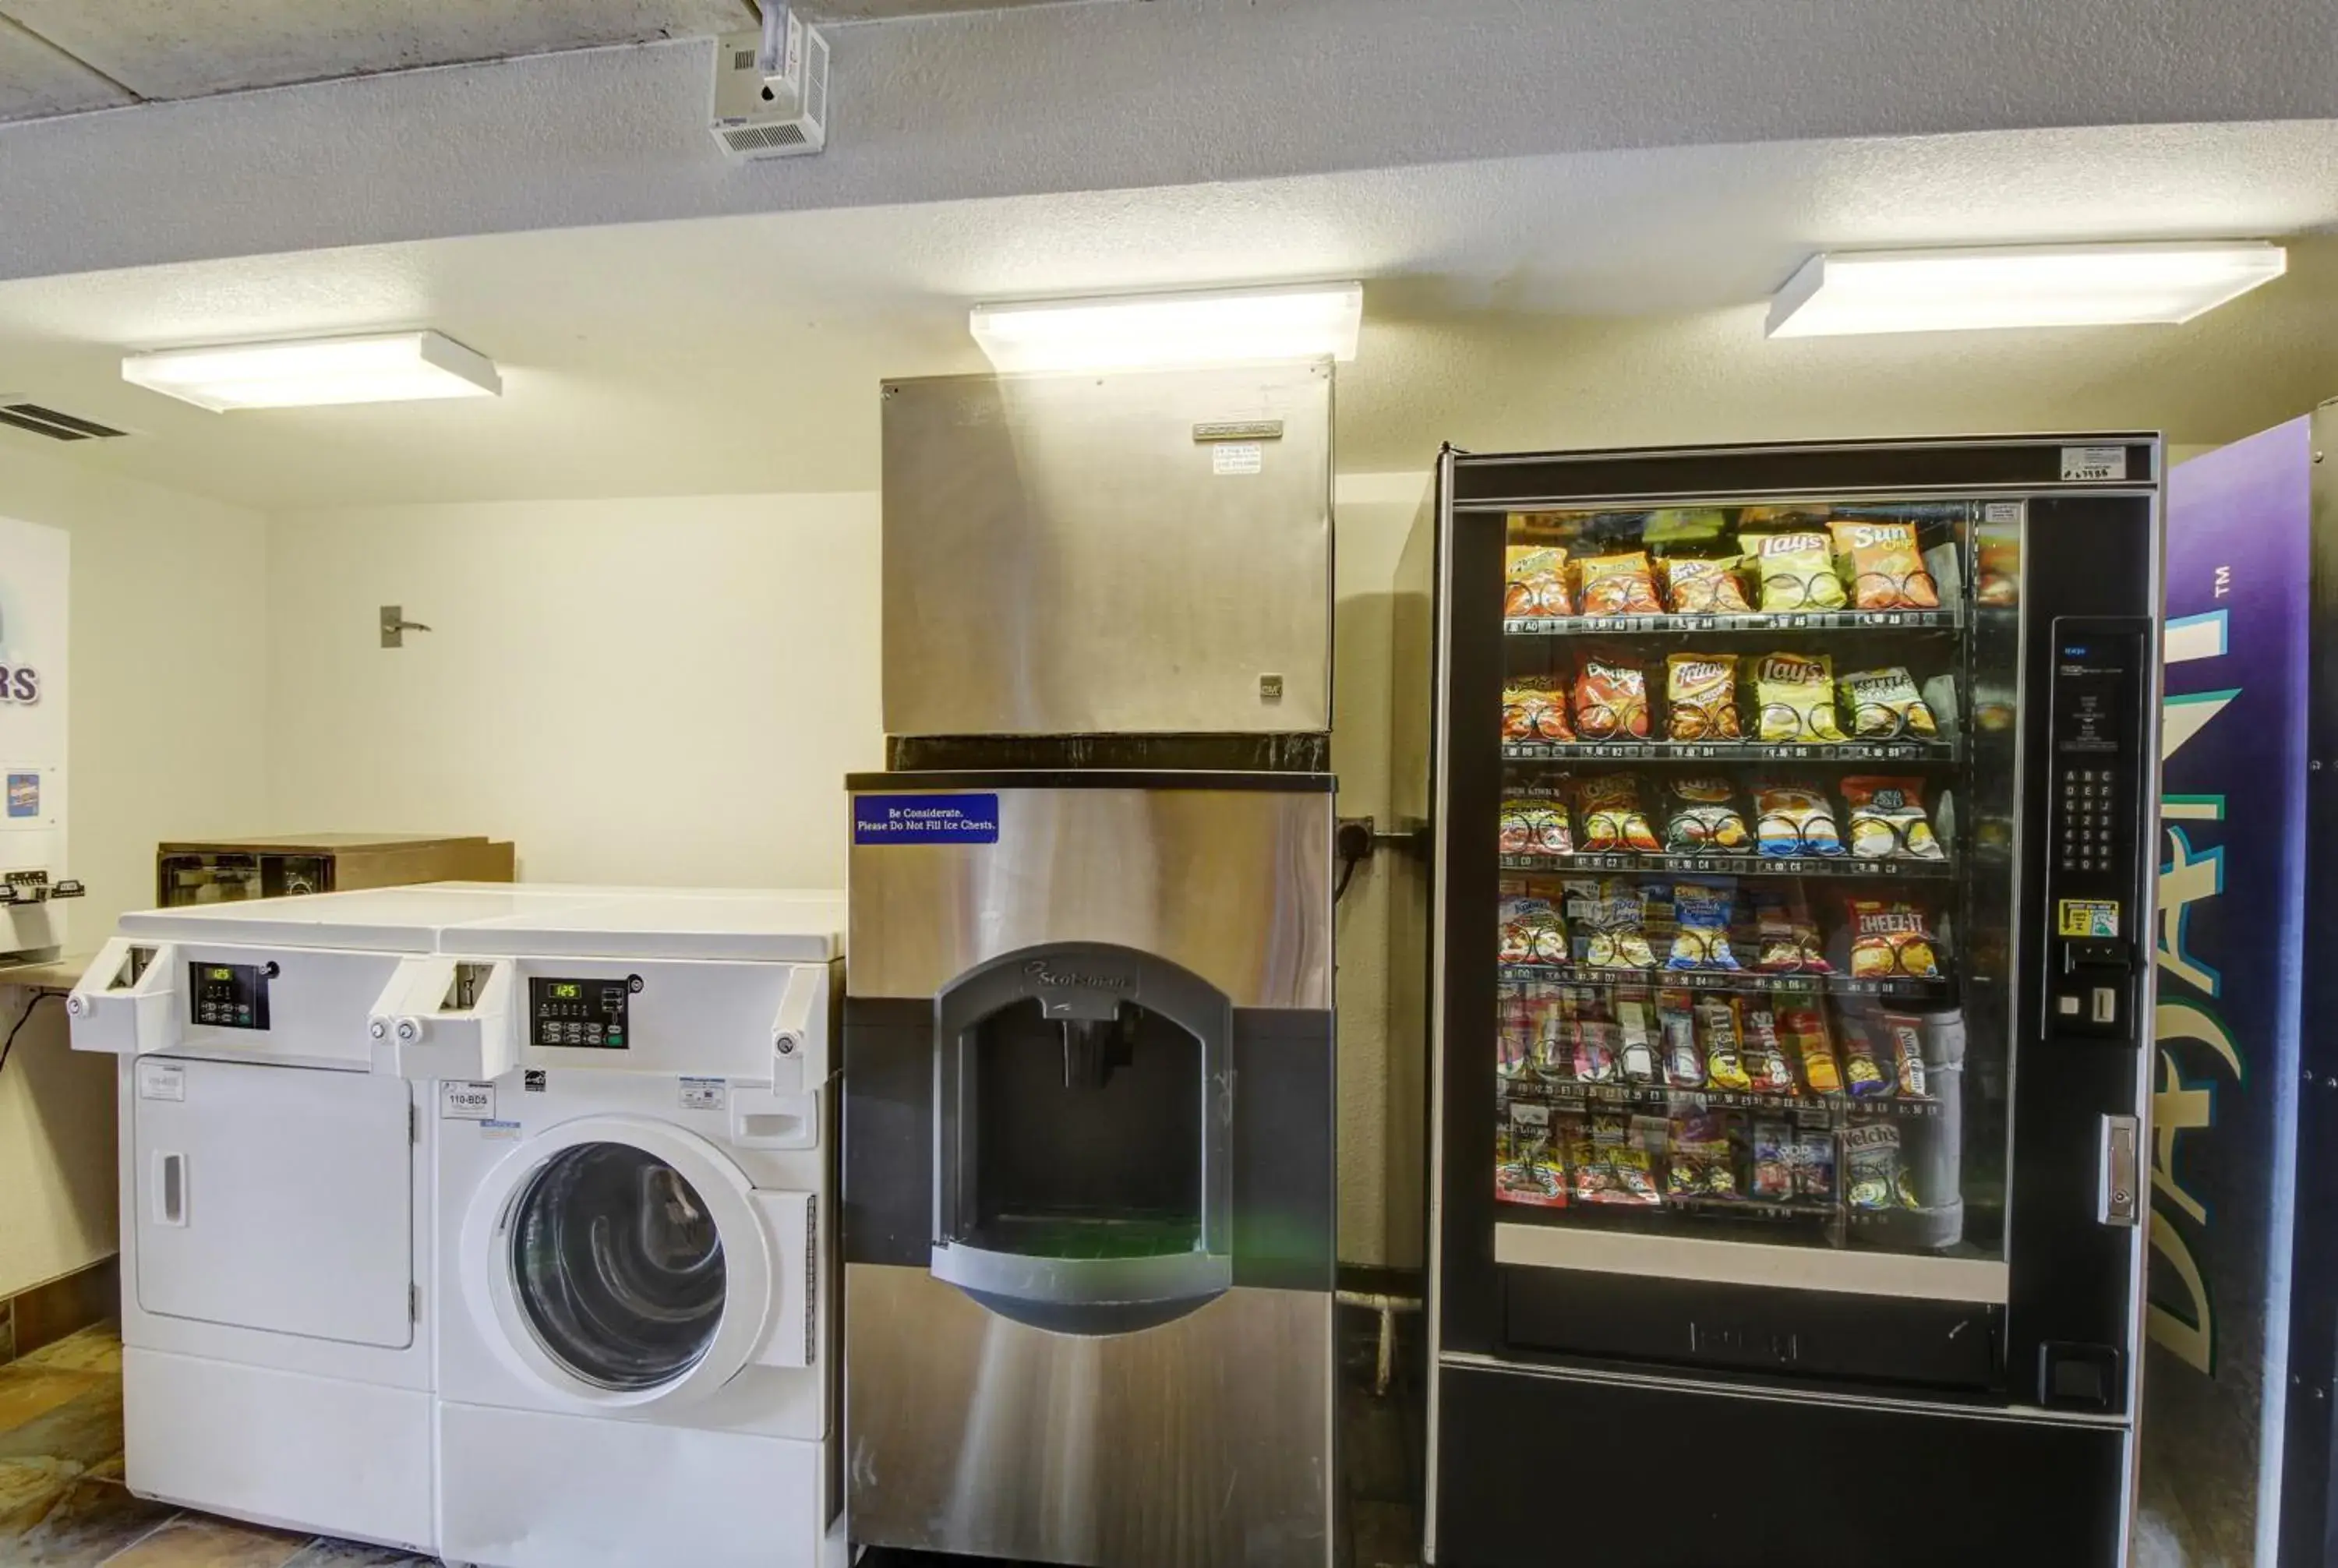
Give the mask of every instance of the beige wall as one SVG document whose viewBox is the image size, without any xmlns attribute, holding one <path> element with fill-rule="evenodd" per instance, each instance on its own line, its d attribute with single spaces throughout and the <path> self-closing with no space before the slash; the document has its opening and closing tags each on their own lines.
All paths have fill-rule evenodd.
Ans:
<svg viewBox="0 0 2338 1568">
<path fill-rule="evenodd" d="M 883 763 L 878 683 L 878 509 L 865 494 L 441 505 L 285 514 L 274 519 L 267 596 L 274 658 L 266 688 L 272 744 L 269 816 L 283 828 L 483 832 L 514 838 L 526 879 L 689 885 L 843 885 L 842 774 Z M 393 652 L 378 645 L 378 607 L 389 603 L 432 627 Z"/>
<path fill-rule="evenodd" d="M 89 899 L 69 912 L 69 943 L 93 946 L 121 910 L 152 904 L 153 844 L 163 835 L 244 829 L 265 789 L 265 522 L 258 514 L 141 483 L 111 478 L 12 443 L 0 450 L 0 514 L 63 527 L 72 534 L 69 870 L 89 885 Z M 69 1052 L 59 1004 L 49 1002 L 24 1031 L 0 1080 L 0 1297 L 83 1266 L 114 1250 L 113 1063 Z M 27 994 L 0 986 L 0 1034 L 15 1022 Z"/>
<path fill-rule="evenodd" d="M 270 820 L 282 828 L 485 831 L 514 837 L 530 879 L 842 886 L 841 775 L 883 763 L 878 677 L 878 497 L 850 494 L 347 509 L 274 518 L 269 562 Z M 1388 581 L 1423 489 L 1420 475 L 1359 475 L 1339 485 L 1336 763 L 1343 815 L 1386 814 Z M 1419 1117 L 1417 1098 L 1392 1105 L 1386 1057 L 1385 917 L 1380 877 L 1367 866 L 1340 907 L 1341 1250 L 1351 1261 L 1417 1261 L 1415 1242 L 1391 1247 L 1387 1146 L 1391 1118 Z M 375 617 L 386 603 L 434 627 L 395 652 L 378 647 Z M 1418 1230 L 1418 1200 L 1398 1200 L 1396 1226 Z"/>
</svg>

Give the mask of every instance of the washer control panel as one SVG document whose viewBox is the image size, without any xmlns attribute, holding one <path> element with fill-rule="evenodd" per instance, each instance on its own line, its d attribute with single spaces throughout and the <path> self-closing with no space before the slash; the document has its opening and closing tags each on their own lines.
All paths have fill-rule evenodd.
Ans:
<svg viewBox="0 0 2338 1568">
<path fill-rule="evenodd" d="M 206 963 L 189 964 L 192 1021 L 196 1024 L 221 1028 L 264 1031 L 270 1029 L 269 983 L 278 970 L 273 963 L 261 965 Z"/>
<path fill-rule="evenodd" d="M 639 987 L 639 978 L 617 977 L 573 978 L 529 976 L 530 1043 L 537 1047 L 622 1050 L 629 1048 L 629 1003 L 632 993 Z"/>
</svg>

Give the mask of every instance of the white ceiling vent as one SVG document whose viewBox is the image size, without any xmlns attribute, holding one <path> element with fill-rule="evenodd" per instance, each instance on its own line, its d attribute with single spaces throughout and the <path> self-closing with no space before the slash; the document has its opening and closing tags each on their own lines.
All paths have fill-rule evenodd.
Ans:
<svg viewBox="0 0 2338 1568">
<path fill-rule="evenodd" d="M 0 424 L 58 441 L 72 442 L 121 438 L 126 432 L 34 403 L 0 395 Z"/>
<path fill-rule="evenodd" d="M 767 72 L 759 64 L 760 34 L 730 34 L 717 40 L 712 130 L 719 144 L 733 158 L 764 158 L 814 153 L 824 148 L 828 95 L 829 46 L 819 30 L 808 27 L 791 12 L 782 24 L 783 45 Z"/>
</svg>

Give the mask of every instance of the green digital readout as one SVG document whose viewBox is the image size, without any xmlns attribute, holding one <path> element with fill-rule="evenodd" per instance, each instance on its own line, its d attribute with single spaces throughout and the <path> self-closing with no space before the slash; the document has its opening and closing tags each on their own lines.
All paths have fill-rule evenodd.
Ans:
<svg viewBox="0 0 2338 1568">
<path fill-rule="evenodd" d="M 576 983 L 555 983 L 546 986 L 546 995 L 554 1000 L 580 1000 L 583 995 L 582 985 Z"/>
<path fill-rule="evenodd" d="M 233 968 L 223 966 L 211 968 L 208 972 L 208 979 L 223 982 L 231 981 L 234 977 Z"/>
</svg>

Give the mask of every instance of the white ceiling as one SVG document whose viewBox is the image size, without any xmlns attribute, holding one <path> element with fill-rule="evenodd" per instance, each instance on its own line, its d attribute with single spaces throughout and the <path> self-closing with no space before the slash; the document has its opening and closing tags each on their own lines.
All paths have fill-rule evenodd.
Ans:
<svg viewBox="0 0 2338 1568">
<path fill-rule="evenodd" d="M 265 508 L 479 499 L 873 487 L 879 377 L 981 368 L 963 313 L 977 299 L 1297 278 L 1363 277 L 1368 319 L 1361 358 L 1341 375 L 1341 467 L 1351 472 L 1420 467 L 1446 438 L 1474 447 L 2088 425 L 2162 426 L 2191 445 L 2232 438 L 2338 392 L 2338 235 L 2295 246 L 2292 277 L 2186 328 L 1766 342 L 1762 301 L 1818 248 L 2131 236 L 2288 235 L 2338 227 L 2338 122 L 2158 127 L 1567 155 L 1228 184 L 801 212 L 373 247 L 0 283 L 0 388 L 137 431 L 130 441 L 63 448 L 0 429 L 0 449 L 33 448 Z M 120 383 L 117 359 L 127 348 L 431 325 L 497 359 L 508 387 L 501 401 L 212 416 Z"/>
</svg>

